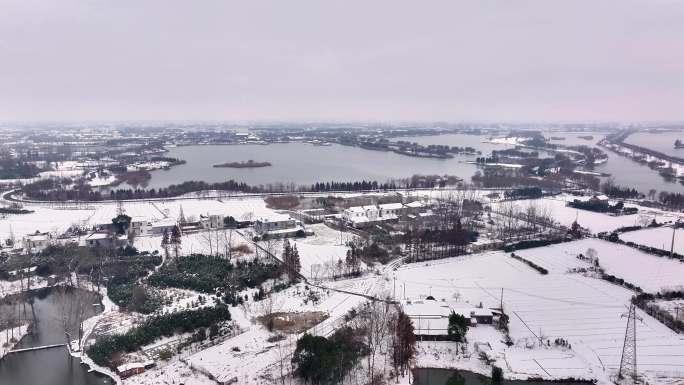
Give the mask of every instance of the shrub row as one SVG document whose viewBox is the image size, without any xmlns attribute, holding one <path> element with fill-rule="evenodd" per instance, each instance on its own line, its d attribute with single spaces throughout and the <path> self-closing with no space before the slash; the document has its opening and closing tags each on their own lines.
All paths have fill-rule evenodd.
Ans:
<svg viewBox="0 0 684 385">
<path fill-rule="evenodd" d="M 102 337 L 87 349 L 87 354 L 97 365 L 113 367 L 112 357 L 120 353 L 132 352 L 143 346 L 149 344 L 162 337 L 170 337 L 177 333 L 187 333 L 199 328 L 208 327 L 219 322 L 231 320 L 229 309 L 224 305 L 193 310 L 187 310 L 169 314 L 152 317 L 148 319 L 141 325 L 132 329 L 126 333 Z"/>
<path fill-rule="evenodd" d="M 648 246 L 639 244 L 629 241 L 625 241 L 619 238 L 618 232 L 614 232 L 609 234 L 605 233 L 599 234 L 599 238 L 612 242 L 628 246 L 647 253 L 661 257 L 670 257 L 671 255 L 669 251 L 658 248 Z M 671 254 L 673 259 L 684 260 L 684 255 L 675 252 Z"/>
<path fill-rule="evenodd" d="M 516 250 L 520 250 L 539 247 L 566 242 L 569 239 L 563 238 L 557 238 L 548 240 L 540 239 L 524 240 L 516 243 L 504 245 L 504 252 L 511 252 Z"/>
<path fill-rule="evenodd" d="M 538 265 L 533 262 L 526 259 L 515 254 L 516 253 L 511 253 L 511 257 L 520 261 L 526 264 L 536 270 L 541 274 L 544 275 L 548 274 L 548 270 Z"/>
</svg>

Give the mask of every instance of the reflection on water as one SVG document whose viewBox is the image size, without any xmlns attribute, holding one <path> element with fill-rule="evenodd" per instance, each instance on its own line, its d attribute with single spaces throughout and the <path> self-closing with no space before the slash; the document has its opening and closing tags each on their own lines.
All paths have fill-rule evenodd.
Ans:
<svg viewBox="0 0 684 385">
<path fill-rule="evenodd" d="M 34 291 L 31 296 L 15 305 L 0 304 L 0 312 L 13 312 L 22 318 L 33 320 L 33 333 L 23 338 L 16 348 L 24 348 L 66 343 L 65 324 L 72 339 L 77 339 L 79 314 L 85 319 L 93 316 L 100 312 L 101 306 L 93 306 L 101 303 L 98 294 L 78 289 L 51 288 Z M 56 348 L 11 354 L 0 360 L 0 385 L 93 385 L 113 382 L 108 377 L 92 372 L 88 372 L 86 366 L 80 364 L 80 360 L 69 355 L 65 346 Z"/>
<path fill-rule="evenodd" d="M 491 379 L 485 376 L 467 371 L 444 369 L 415 369 L 414 374 L 415 378 L 414 385 L 479 385 L 491 385 Z M 550 384 L 567 385 L 585 385 L 589 382 L 584 383 L 580 382 L 557 382 L 535 381 L 507 380 L 502 380 L 501 385 L 546 385 Z"/>
</svg>

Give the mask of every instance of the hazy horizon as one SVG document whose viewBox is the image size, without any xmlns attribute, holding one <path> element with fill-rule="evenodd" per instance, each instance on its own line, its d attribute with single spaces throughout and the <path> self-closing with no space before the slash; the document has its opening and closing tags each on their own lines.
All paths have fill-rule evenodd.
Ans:
<svg viewBox="0 0 684 385">
<path fill-rule="evenodd" d="M 251 122 L 460 123 L 678 123 L 684 121 L 684 52 L 680 46 L 684 31 L 684 3 L 672 0 L 591 2 L 505 1 L 420 3 L 384 0 L 371 2 L 264 1 L 247 3 L 155 1 L 86 2 L 69 0 L 59 2 L 0 0 L 0 121 L 25 122 L 221 122 L 238 124 Z"/>
</svg>

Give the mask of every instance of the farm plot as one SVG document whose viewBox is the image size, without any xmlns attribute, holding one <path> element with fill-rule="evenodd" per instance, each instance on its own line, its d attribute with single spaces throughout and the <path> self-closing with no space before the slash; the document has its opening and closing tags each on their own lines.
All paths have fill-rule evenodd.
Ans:
<svg viewBox="0 0 684 385">
<path fill-rule="evenodd" d="M 621 239 L 627 242 L 632 242 L 637 244 L 665 250 L 669 252 L 671 249 L 672 243 L 673 229 L 670 227 L 659 227 L 623 233 L 619 235 Z M 684 255 L 684 229 L 676 229 L 674 236 L 674 252 Z"/>
<path fill-rule="evenodd" d="M 88 222 L 95 212 L 94 208 L 79 209 L 75 208 L 64 209 L 39 206 L 27 207 L 25 208 L 36 211 L 28 214 L 10 215 L 0 218 L 0 239 L 3 241 L 13 236 L 19 241 L 25 235 L 36 233 L 36 231 L 60 234 L 67 230 L 72 225 L 80 226 Z"/>
<path fill-rule="evenodd" d="M 272 215 L 275 211 L 268 208 L 262 198 L 243 198 L 239 199 L 235 198 L 226 198 L 224 199 L 196 199 L 178 200 L 155 202 L 156 206 L 169 217 L 178 219 L 182 210 L 185 217 L 189 220 L 193 215 L 195 219 L 201 214 L 222 214 L 226 216 L 231 216 L 238 220 L 253 220 L 257 218 Z"/>
<path fill-rule="evenodd" d="M 521 374 L 558 378 L 572 376 L 598 379 L 607 383 L 610 376 L 615 374 L 618 366 L 624 337 L 625 320 L 621 316 L 626 310 L 632 293 L 624 288 L 599 280 L 575 274 L 562 274 L 553 270 L 547 275 L 542 275 L 502 252 L 493 252 L 428 263 L 417 263 L 404 266 L 395 271 L 397 290 L 405 288 L 407 298 L 417 298 L 431 295 L 438 300 L 455 298 L 475 304 L 482 303 L 484 307 L 498 307 L 503 292 L 503 305 L 510 317 L 510 333 L 515 346 L 496 352 L 504 357 L 509 375 L 514 377 Z M 638 341 L 640 360 L 639 371 L 651 380 L 665 373 L 684 373 L 684 339 L 654 319 L 638 310 L 644 321 L 638 325 Z M 553 342 L 557 337 L 569 341 L 572 349 L 561 349 L 539 346 L 539 339 Z M 589 246 L 582 244 L 582 252 Z"/>
<path fill-rule="evenodd" d="M 180 255 L 200 254 L 225 256 L 229 246 L 232 250 L 232 258 L 250 258 L 254 256 L 254 247 L 251 241 L 245 238 L 236 231 L 233 231 L 231 236 L 230 230 L 220 230 L 216 231 L 203 231 L 191 233 L 184 233 L 181 238 L 181 244 Z M 158 252 L 163 254 L 163 248 L 161 247 L 162 235 L 152 235 L 148 236 L 139 236 L 134 239 L 134 246 L 140 251 Z M 170 251 L 173 255 L 173 247 L 169 247 Z"/>
<path fill-rule="evenodd" d="M 274 299 L 275 305 L 269 304 L 269 300 L 251 304 L 241 324 L 246 332 L 229 339 L 220 344 L 199 352 L 187 358 L 186 362 L 191 366 L 209 374 L 219 382 L 231 382 L 245 384 L 273 384 L 273 375 L 277 376 L 282 361 L 285 366 L 285 371 L 288 371 L 290 356 L 301 333 L 295 334 L 287 334 L 283 340 L 268 339 L 275 335 L 269 331 L 259 322 L 248 324 L 246 319 L 262 315 L 263 310 L 284 312 L 305 311 L 315 311 L 324 312 L 328 317 L 320 323 L 310 328 L 308 332 L 315 335 L 327 336 L 344 323 L 344 316 L 348 311 L 364 302 L 365 298 L 336 291 L 332 291 L 319 303 L 315 305 L 310 302 L 306 305 L 300 307 L 301 299 L 296 292 L 303 292 L 302 287 L 289 289 L 277 294 Z M 361 282 L 355 281 L 352 286 L 362 286 Z M 265 304 L 266 308 L 261 307 Z"/>
<path fill-rule="evenodd" d="M 573 208 L 565 205 L 574 199 L 588 199 L 584 197 L 579 198 L 571 195 L 560 195 L 560 196 L 537 199 L 513 201 L 512 202 L 519 210 L 524 211 L 531 206 L 535 206 L 538 212 L 544 212 L 551 215 L 559 224 L 568 227 L 576 220 L 583 227 L 587 228 L 591 232 L 595 234 L 601 232 L 612 231 L 620 227 L 649 224 L 655 218 L 660 222 L 675 220 L 683 215 L 644 207 L 632 204 L 627 204 L 628 207 L 636 207 L 640 210 L 638 214 L 617 216 Z M 493 203 L 491 207 L 495 210 L 502 205 L 512 204 L 510 201 Z"/>
<path fill-rule="evenodd" d="M 617 244 L 597 239 L 585 239 L 576 241 L 564 243 L 538 248 L 517 251 L 516 254 L 556 273 L 564 273 L 570 268 L 591 266 L 588 263 L 576 258 L 579 253 L 586 255 L 589 249 L 595 250 L 601 266 L 607 273 L 621 278 L 640 287 L 645 291 L 653 293 L 664 290 L 681 288 L 684 284 L 684 264 L 672 259 L 651 255 L 627 246 Z"/>
<path fill-rule="evenodd" d="M 348 249 L 346 243 L 355 237 L 353 234 L 334 230 L 323 224 L 307 225 L 307 229 L 313 230 L 314 235 L 302 238 L 288 239 L 292 245 L 296 245 L 299 253 L 302 267 L 301 272 L 304 276 L 316 279 L 332 276 L 332 271 L 340 259 L 344 262 Z M 277 240 L 271 247 L 276 257 L 281 258 L 283 247 L 283 240 Z"/>
</svg>

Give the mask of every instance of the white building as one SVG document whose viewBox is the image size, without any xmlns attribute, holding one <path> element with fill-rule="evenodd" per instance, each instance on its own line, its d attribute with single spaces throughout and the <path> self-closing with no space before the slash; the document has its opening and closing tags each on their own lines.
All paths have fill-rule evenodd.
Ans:
<svg viewBox="0 0 684 385">
<path fill-rule="evenodd" d="M 342 214 L 342 217 L 347 224 L 353 227 L 360 228 L 386 221 L 396 220 L 408 209 L 401 203 L 389 203 L 385 204 L 360 206 L 356 206 L 345 209 Z"/>
<path fill-rule="evenodd" d="M 163 234 L 164 230 L 166 230 L 170 233 L 175 226 L 177 226 L 177 221 L 172 218 L 165 218 L 151 223 L 148 233 L 151 234 Z"/>
<path fill-rule="evenodd" d="M 199 219 L 201 228 L 206 229 L 219 229 L 224 227 L 224 220 L 225 216 L 222 214 L 214 214 L 208 213 L 206 214 L 201 214 Z"/>
<path fill-rule="evenodd" d="M 128 231 L 136 236 L 145 235 L 149 233 L 151 226 L 150 221 L 145 217 L 140 216 L 136 216 L 131 218 L 130 226 Z"/>
<path fill-rule="evenodd" d="M 53 238 L 51 234 L 47 232 L 42 233 L 38 232 L 24 236 L 22 240 L 22 244 L 25 250 L 32 252 L 38 252 L 43 250 L 52 244 Z"/>
<path fill-rule="evenodd" d="M 471 328 L 481 324 L 492 324 L 494 317 L 494 312 L 490 309 L 475 307 L 466 303 L 450 301 L 439 301 L 432 299 L 420 299 L 418 300 L 404 300 L 400 302 L 403 310 L 412 321 L 416 335 L 422 338 L 440 340 L 445 339 L 448 335 L 448 331 L 449 317 L 452 312 L 461 315 L 466 318 L 470 319 Z"/>
<path fill-rule="evenodd" d="M 114 248 L 123 246 L 127 243 L 127 239 L 125 235 L 115 235 L 105 232 L 96 231 L 91 234 L 85 238 L 85 245 L 89 247 L 93 247 Z"/>
<path fill-rule="evenodd" d="M 288 215 L 280 214 L 274 214 L 267 217 L 263 217 L 257 218 L 254 224 L 254 229 L 259 236 L 280 237 L 286 237 L 296 235 L 300 230 L 304 231 L 302 223 L 292 218 Z"/>
</svg>

